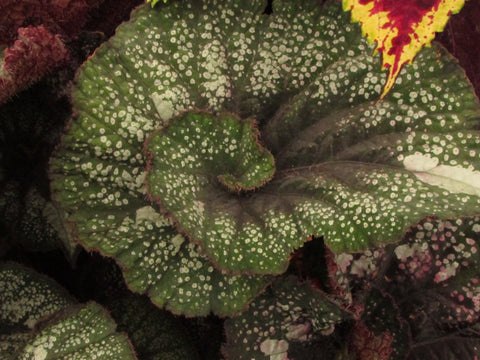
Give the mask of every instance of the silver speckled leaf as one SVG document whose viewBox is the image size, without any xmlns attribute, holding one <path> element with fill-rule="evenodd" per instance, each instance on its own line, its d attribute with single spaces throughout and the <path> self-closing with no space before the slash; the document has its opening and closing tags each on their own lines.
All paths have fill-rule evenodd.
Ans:
<svg viewBox="0 0 480 360">
<path fill-rule="evenodd" d="M 106 310 L 96 303 L 91 302 L 84 305 L 70 307 L 57 316 L 45 321 L 34 338 L 28 341 L 24 348 L 17 356 L 17 360 L 46 360 L 61 359 L 84 360 L 100 359 L 109 360 L 137 360 L 134 350 L 125 334 L 115 333 L 116 325 Z"/>
<path fill-rule="evenodd" d="M 4 327 L 23 327 L 26 329 L 32 329 L 37 321 L 42 318 L 77 302 L 61 287 L 56 282 L 49 278 L 19 264 L 9 262 L 0 264 L 0 324 Z"/>
<path fill-rule="evenodd" d="M 428 215 L 451 217 L 477 213 L 480 206 L 480 136 L 476 129 L 480 113 L 478 100 L 460 68 L 445 51 L 435 46 L 419 53 L 414 64 L 403 69 L 394 88 L 384 100 L 378 101 L 385 77 L 379 70 L 379 59 L 339 7 L 275 0 L 272 15 L 262 14 L 266 4 L 260 1 L 172 2 L 153 9 L 145 5 L 133 13 L 131 21 L 119 27 L 117 34 L 84 65 L 78 75 L 73 97 L 77 115 L 52 163 L 53 192 L 70 215 L 82 244 L 116 258 L 123 267 L 130 286 L 140 292 L 149 292 L 158 304 L 200 302 L 205 309 L 212 305 L 209 300 L 193 298 L 192 294 L 164 295 L 176 278 L 183 284 L 199 285 L 191 279 L 200 277 L 190 257 L 182 257 L 189 274 L 172 271 L 169 262 L 172 257 L 161 252 L 177 236 L 164 237 L 161 228 L 139 226 L 143 211 L 152 205 L 146 200 L 144 141 L 152 132 L 183 112 L 200 109 L 215 114 L 230 112 L 242 119 L 253 118 L 258 122 L 263 144 L 275 157 L 276 173 L 268 184 L 248 194 L 221 193 L 227 201 L 204 207 L 206 227 L 192 231 L 199 221 L 199 216 L 178 220 L 180 209 L 167 209 L 179 229 L 186 229 L 202 267 L 215 266 L 229 273 L 276 274 L 285 271 L 291 251 L 301 246 L 309 235 L 324 236 L 326 244 L 334 252 L 359 251 L 382 244 L 398 241 L 409 227 Z M 187 167 L 198 147 L 187 138 L 178 145 L 180 161 Z M 210 298 L 226 304 L 224 281 L 207 281 L 206 287 L 211 286 Z M 264 279 L 242 277 L 240 281 L 254 282 L 242 296 L 246 300 L 264 285 Z M 193 185 L 178 177 L 164 186 L 179 194 Z M 219 148 L 211 147 L 206 152 L 218 152 Z M 195 131 L 186 125 L 184 132 Z M 183 171 L 180 167 L 172 176 Z"/>
<path fill-rule="evenodd" d="M 80 305 L 61 287 L 51 279 L 19 264 L 13 263 L 1 263 L 0 268 L 0 355 L 2 359 L 23 360 L 29 359 L 34 360 L 64 359 L 87 360 L 95 359 L 128 360 L 136 360 L 135 353 L 126 336 L 115 332 L 116 324 L 102 307 L 95 303 Z"/>
</svg>

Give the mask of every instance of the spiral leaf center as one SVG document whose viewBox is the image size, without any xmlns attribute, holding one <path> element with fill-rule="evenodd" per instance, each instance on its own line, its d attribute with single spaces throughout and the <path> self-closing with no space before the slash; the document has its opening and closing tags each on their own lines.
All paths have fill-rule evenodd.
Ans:
<svg viewBox="0 0 480 360">
<path fill-rule="evenodd" d="M 180 117 L 173 119 L 169 125 L 153 134 L 147 141 L 146 146 L 147 155 L 150 159 L 147 178 L 148 187 L 151 197 L 161 203 L 163 208 L 168 212 L 181 208 L 190 208 L 189 204 L 198 204 L 199 199 L 217 196 L 219 188 L 225 188 L 234 193 L 256 189 L 270 180 L 275 172 L 274 158 L 270 152 L 261 146 L 258 140 L 258 132 L 254 120 L 242 120 L 231 114 L 216 116 L 207 113 L 189 112 Z"/>
</svg>

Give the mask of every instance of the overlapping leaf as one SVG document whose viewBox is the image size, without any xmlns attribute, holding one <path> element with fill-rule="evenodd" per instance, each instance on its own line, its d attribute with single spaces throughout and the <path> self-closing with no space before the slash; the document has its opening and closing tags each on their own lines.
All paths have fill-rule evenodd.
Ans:
<svg viewBox="0 0 480 360">
<path fill-rule="evenodd" d="M 461 324 L 476 323 L 480 317 L 480 288 L 478 284 L 480 280 L 478 243 L 480 230 L 480 218 L 476 217 L 445 220 L 430 218 L 418 224 L 407 237 L 407 242 L 395 248 L 395 256 L 398 260 L 397 267 L 392 274 L 397 288 L 394 292 L 409 293 L 410 302 L 415 305 L 408 309 L 410 317 L 423 319 L 423 327 L 417 330 L 419 338 L 429 337 L 428 331 L 433 327 L 438 329 L 447 327 L 454 329 L 458 328 Z M 421 335 L 424 330 L 426 335 Z"/>
<path fill-rule="evenodd" d="M 1 307 L 0 318 L 0 322 L 3 328 L 18 326 L 22 326 L 26 329 L 32 329 L 38 320 L 57 311 L 77 302 L 68 293 L 51 279 L 37 273 L 20 265 L 13 263 L 2 263 L 0 266 L 0 300 Z"/>
<path fill-rule="evenodd" d="M 82 360 L 88 360 L 98 358 L 115 360 L 120 359 L 130 360 L 136 359 L 135 353 L 125 335 L 115 332 L 116 324 L 104 309 L 98 304 L 92 302 L 84 305 L 69 308 L 59 319 L 54 317 L 41 324 L 42 328 L 32 340 L 28 341 L 24 348 L 16 359 L 26 360 L 28 359 L 35 360 L 40 358 L 46 360 L 62 358 L 70 358 Z"/>
<path fill-rule="evenodd" d="M 173 312 L 193 316 L 207 315 L 211 312 L 224 316 L 239 313 L 252 298 L 270 282 L 270 276 L 245 276 L 224 274 L 216 269 L 199 251 L 198 246 L 185 240 L 183 236 L 177 233 L 171 223 L 148 205 L 138 209 L 131 218 L 126 213 L 122 222 L 108 234 L 112 240 L 104 243 L 101 249 L 103 254 L 113 257 L 124 269 L 124 276 L 128 285 L 132 290 L 142 293 L 147 293 L 158 306 L 164 306 Z M 90 237 L 84 241 L 84 245 L 94 247 L 105 238 L 104 227 L 111 226 L 113 222 L 104 222 L 100 216 L 89 219 L 90 227 L 98 230 L 90 233 Z M 90 209 L 84 209 L 78 216 L 86 216 Z M 109 219 L 103 212 L 104 218 Z"/>
<path fill-rule="evenodd" d="M 265 283 L 265 278 L 229 277 L 226 273 L 272 274 L 284 272 L 291 251 L 299 247 L 310 235 L 323 236 L 328 247 L 335 252 L 363 250 L 399 240 L 410 226 L 431 213 L 443 218 L 476 213 L 479 207 L 480 136 L 476 129 L 480 113 L 478 101 L 459 66 L 439 47 L 420 52 L 415 63 L 402 71 L 392 92 L 381 103 L 376 103 L 386 75 L 380 72 L 379 61 L 356 27 L 338 7 L 275 1 L 272 15 L 263 15 L 264 2 L 173 2 L 158 7 L 140 7 L 109 42 L 100 48 L 79 72 L 73 100 L 78 114 L 52 164 L 53 191 L 73 222 L 83 245 L 114 257 L 124 269 L 130 288 L 149 293 L 158 305 L 169 304 L 178 312 L 188 312 L 189 305 L 201 314 L 212 309 L 213 299 L 224 304 L 215 311 L 225 314 L 250 299 Z M 275 157 L 276 171 L 272 181 L 252 192 L 229 193 L 227 183 L 198 160 L 198 153 L 211 154 L 214 163 L 227 164 L 232 157 L 223 144 L 237 138 L 230 129 L 215 128 L 223 134 L 222 145 L 217 139 L 203 149 L 201 138 L 209 138 L 212 130 L 207 121 L 227 111 L 241 119 L 256 118 L 264 145 Z M 166 157 L 177 168 L 163 169 L 162 179 L 169 178 L 169 183 L 149 181 L 149 188 L 163 187 L 157 199 L 161 207 L 156 211 L 146 199 L 144 140 L 157 129 L 169 122 L 169 126 L 155 134 L 166 134 L 165 145 L 176 136 Z M 223 295 L 225 283 L 250 281 L 247 292 L 236 292 L 234 305 Z M 200 109 L 211 114 L 186 124 L 179 113 Z M 173 227 L 165 225 L 160 210 L 168 212 L 177 230 L 184 231 L 189 243 L 177 235 Z M 162 170 L 162 153 L 153 151 L 151 171 Z M 175 281 L 190 289 L 188 294 L 168 290 Z M 213 180 L 204 188 L 197 185 L 206 175 Z M 232 155 L 250 158 L 251 150 Z M 204 269 L 216 274 L 207 280 Z M 206 215 L 202 224 L 198 213 Z"/>
<path fill-rule="evenodd" d="M 343 0 L 343 6 L 345 10 L 351 10 L 352 20 L 361 23 L 364 35 L 372 42 L 376 42 L 376 50 L 382 54 L 382 66 L 388 69 L 389 73 L 381 98 L 387 94 L 394 85 L 397 77 L 403 65 L 412 62 L 416 54 L 425 46 L 429 46 L 436 33 L 442 31 L 451 15 L 460 11 L 466 0 L 434 0 L 430 1 L 414 0 L 395 1 L 373 0 Z"/>
<path fill-rule="evenodd" d="M 2 358 L 15 360 L 40 359 L 45 360 L 63 358 L 82 359 L 89 360 L 94 358 L 131 360 L 136 359 L 135 353 L 126 336 L 115 332 L 116 324 L 101 306 L 93 302 L 83 305 L 77 305 L 75 300 L 62 288 L 52 280 L 18 264 L 4 263 L 0 265 L 0 302 L 1 306 L 0 319 L 0 354 Z"/>
<path fill-rule="evenodd" d="M 227 341 L 224 347 L 224 353 L 227 359 L 287 359 L 287 354 L 291 343 L 300 342 L 308 343 L 325 335 L 329 335 L 334 331 L 337 324 L 349 317 L 347 313 L 343 312 L 337 305 L 333 303 L 321 292 L 312 288 L 310 283 L 298 285 L 294 277 L 280 280 L 273 284 L 271 288 L 252 302 L 248 310 L 238 317 L 226 321 L 226 329 Z"/>
</svg>

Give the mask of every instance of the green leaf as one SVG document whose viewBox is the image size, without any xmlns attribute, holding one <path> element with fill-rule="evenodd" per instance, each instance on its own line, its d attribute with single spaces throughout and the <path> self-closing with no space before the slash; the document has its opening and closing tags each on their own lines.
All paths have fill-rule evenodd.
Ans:
<svg viewBox="0 0 480 360">
<path fill-rule="evenodd" d="M 252 302 L 248 310 L 238 317 L 226 320 L 225 326 L 227 339 L 223 351 L 227 359 L 252 359 L 275 358 L 282 359 L 286 355 L 291 344 L 298 342 L 303 342 L 307 344 L 323 336 L 330 335 L 334 330 L 336 325 L 348 317 L 339 307 L 328 299 L 322 292 L 311 287 L 309 283 L 298 285 L 294 276 L 289 278 L 277 280 L 267 291 Z"/>
<path fill-rule="evenodd" d="M 120 359 L 130 360 L 136 359 L 135 353 L 126 336 L 115 332 L 116 325 L 112 319 L 100 305 L 92 302 L 83 305 L 70 307 L 63 312 L 41 324 L 41 329 L 32 340 L 28 341 L 23 350 L 16 359 L 23 360 L 31 359 L 36 360 L 40 359 L 45 360 L 62 358 L 83 359 L 88 360 L 98 358 L 115 360 Z"/>
<path fill-rule="evenodd" d="M 114 257 L 124 268 L 130 288 L 149 293 L 156 304 L 188 302 L 187 298 L 156 295 L 166 291 L 159 277 L 173 279 L 163 283 L 170 286 L 179 272 L 159 270 L 170 268 L 170 254 L 165 260 L 156 248 L 164 249 L 170 238 L 179 239 L 171 226 L 166 240 L 160 227 L 145 230 L 137 226 L 136 213 L 153 205 L 146 199 L 145 174 L 148 159 L 143 150 L 147 136 L 166 145 L 175 129 L 179 140 L 166 147 L 168 161 L 160 164 L 161 154 L 153 152 L 148 184 L 162 211 L 172 218 L 176 231 L 184 232 L 196 255 L 202 253 L 202 268 L 217 267 L 219 274 L 280 274 L 286 269 L 291 251 L 301 246 L 310 235 L 323 236 L 327 247 L 336 253 L 363 251 L 399 241 L 409 228 L 429 214 L 444 218 L 477 214 L 480 200 L 480 136 L 477 127 L 480 111 L 477 98 L 456 61 L 438 46 L 422 50 L 413 65 L 403 69 L 394 88 L 381 102 L 377 102 L 386 75 L 380 71 L 379 61 L 355 24 L 351 25 L 339 6 L 275 1 L 272 15 L 264 15 L 265 3 L 259 1 L 227 3 L 207 2 L 174 2 L 152 9 L 146 5 L 139 8 L 79 71 L 73 97 L 77 116 L 52 162 L 52 190 L 76 227 L 80 242 L 86 247 Z M 263 147 L 274 156 L 276 169 L 273 179 L 261 187 L 237 185 L 239 175 L 226 176 L 223 167 L 236 168 L 222 153 L 226 148 L 214 134 L 223 130 L 223 121 L 215 121 L 215 131 L 207 124 L 229 112 L 232 126 L 224 135 L 230 141 L 248 119 L 256 119 Z M 211 140 L 216 165 L 210 168 L 194 157 L 202 151 L 201 141 L 192 138 L 198 127 L 200 136 Z M 212 306 L 202 291 L 193 306 L 199 312 Z M 251 286 L 243 298 L 246 304 L 262 286 Z M 231 193 L 224 188 L 236 188 L 256 187 L 250 192 Z M 224 291 L 214 289 L 208 296 L 215 298 Z M 240 308 L 240 299 L 231 308 Z M 187 306 L 174 311 L 187 312 Z M 204 223 L 198 213 L 204 211 Z M 206 184 L 205 176 L 213 180 Z M 167 163 L 175 167 L 167 170 Z"/>
<path fill-rule="evenodd" d="M 26 329 L 32 329 L 38 320 L 76 302 L 67 292 L 51 279 L 19 264 L 11 263 L 0 263 L 0 302 L 1 306 L 0 317 L 0 326 L 4 329 L 10 327 L 23 327 Z"/>
<path fill-rule="evenodd" d="M 104 309 L 94 302 L 83 305 L 77 305 L 75 300 L 62 288 L 51 279 L 19 264 L 11 263 L 1 263 L 0 268 L 0 331 L 2 335 L 0 339 L 0 353 L 8 359 L 17 360 L 22 359 L 43 360 L 63 358 L 82 359 L 89 360 L 101 356 L 102 359 L 136 359 L 134 351 L 125 335 L 115 333 L 116 325 Z"/>
<path fill-rule="evenodd" d="M 147 0 L 147 2 L 151 3 L 152 9 L 156 4 L 157 3 L 161 0 Z M 164 4 L 165 3 L 169 0 L 163 0 Z"/>
<path fill-rule="evenodd" d="M 163 306 L 175 313 L 190 316 L 204 316 L 212 312 L 224 316 L 241 312 L 249 301 L 270 282 L 270 276 L 244 276 L 224 274 L 217 270 L 200 252 L 198 246 L 185 240 L 163 216 L 147 205 L 136 210 L 131 218 L 127 212 L 123 213 L 125 217 L 109 234 L 113 241 L 104 243 L 101 249 L 103 254 L 115 258 L 123 269 L 125 279 L 130 289 L 142 293 L 147 293 L 156 305 Z M 103 213 L 97 218 L 90 218 L 90 226 L 98 231 L 91 233 L 86 245 L 95 246 L 105 237 L 105 232 L 112 223 L 102 221 L 102 214 L 108 220 L 108 215 Z M 85 217 L 89 209 L 85 210 Z"/>
<path fill-rule="evenodd" d="M 146 151 L 149 158 L 147 181 L 149 195 L 165 204 L 169 213 L 173 212 L 170 208 L 184 210 L 192 200 L 199 216 L 196 220 L 198 228 L 203 226 L 201 215 L 203 204 L 198 201 L 200 191 L 214 198 L 218 188 L 222 185 L 232 193 L 251 190 L 260 187 L 272 178 L 275 170 L 274 160 L 271 154 L 260 146 L 257 138 L 258 134 L 253 121 L 242 121 L 230 115 L 226 115 L 214 118 L 206 114 L 187 113 L 184 117 L 173 120 L 170 125 L 159 131 L 153 133 L 146 142 Z M 190 217 L 195 215 L 186 214 L 187 221 L 191 221 Z M 177 221 L 184 222 L 177 217 Z M 197 176 L 194 180 L 191 176 Z M 169 186 L 168 190 L 165 185 Z"/>
</svg>

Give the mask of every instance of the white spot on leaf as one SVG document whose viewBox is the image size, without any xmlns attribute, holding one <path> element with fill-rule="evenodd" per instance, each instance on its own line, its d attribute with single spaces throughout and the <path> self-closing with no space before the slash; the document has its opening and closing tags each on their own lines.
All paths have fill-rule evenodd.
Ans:
<svg viewBox="0 0 480 360">
<path fill-rule="evenodd" d="M 266 356 L 270 356 L 270 360 L 288 360 L 288 356 L 287 353 L 289 346 L 288 342 L 284 340 L 265 339 L 260 345 L 260 349 Z"/>
<path fill-rule="evenodd" d="M 160 117 L 163 121 L 166 121 L 171 118 L 174 112 L 173 102 L 167 100 L 163 100 L 159 94 L 155 93 L 151 95 L 151 98 Z"/>
<path fill-rule="evenodd" d="M 353 259 L 353 257 L 351 254 L 343 253 L 336 256 L 336 261 L 337 265 L 340 269 L 342 273 L 346 273 L 348 267 Z"/>
<path fill-rule="evenodd" d="M 428 155 L 416 154 L 405 157 L 403 163 L 406 169 L 411 171 L 422 181 L 432 185 L 438 186 L 452 193 L 464 193 L 477 196 L 480 196 L 480 172 L 456 166 L 442 165 L 438 165 L 438 158 L 432 158 Z"/>
<path fill-rule="evenodd" d="M 287 339 L 292 340 L 298 340 L 303 341 L 307 340 L 307 336 L 311 330 L 311 325 L 309 321 L 304 322 L 306 323 L 298 324 L 292 324 L 288 326 L 288 331 L 285 335 Z"/>
<path fill-rule="evenodd" d="M 416 155 L 411 155 L 404 157 L 403 164 L 407 170 L 415 172 L 423 172 L 428 171 L 432 169 L 438 165 L 438 158 L 433 158 L 428 155 L 420 154 L 414 154 Z"/>
<path fill-rule="evenodd" d="M 164 217 L 160 214 L 156 212 L 154 208 L 150 206 L 145 206 L 136 210 L 136 216 L 135 223 L 137 224 L 143 220 L 146 220 L 154 223 L 159 222 L 165 222 L 165 221 Z"/>
<path fill-rule="evenodd" d="M 44 349 L 46 348 L 40 347 L 38 347 L 34 349 L 34 360 L 42 360 L 46 359 L 48 352 Z"/>
</svg>

